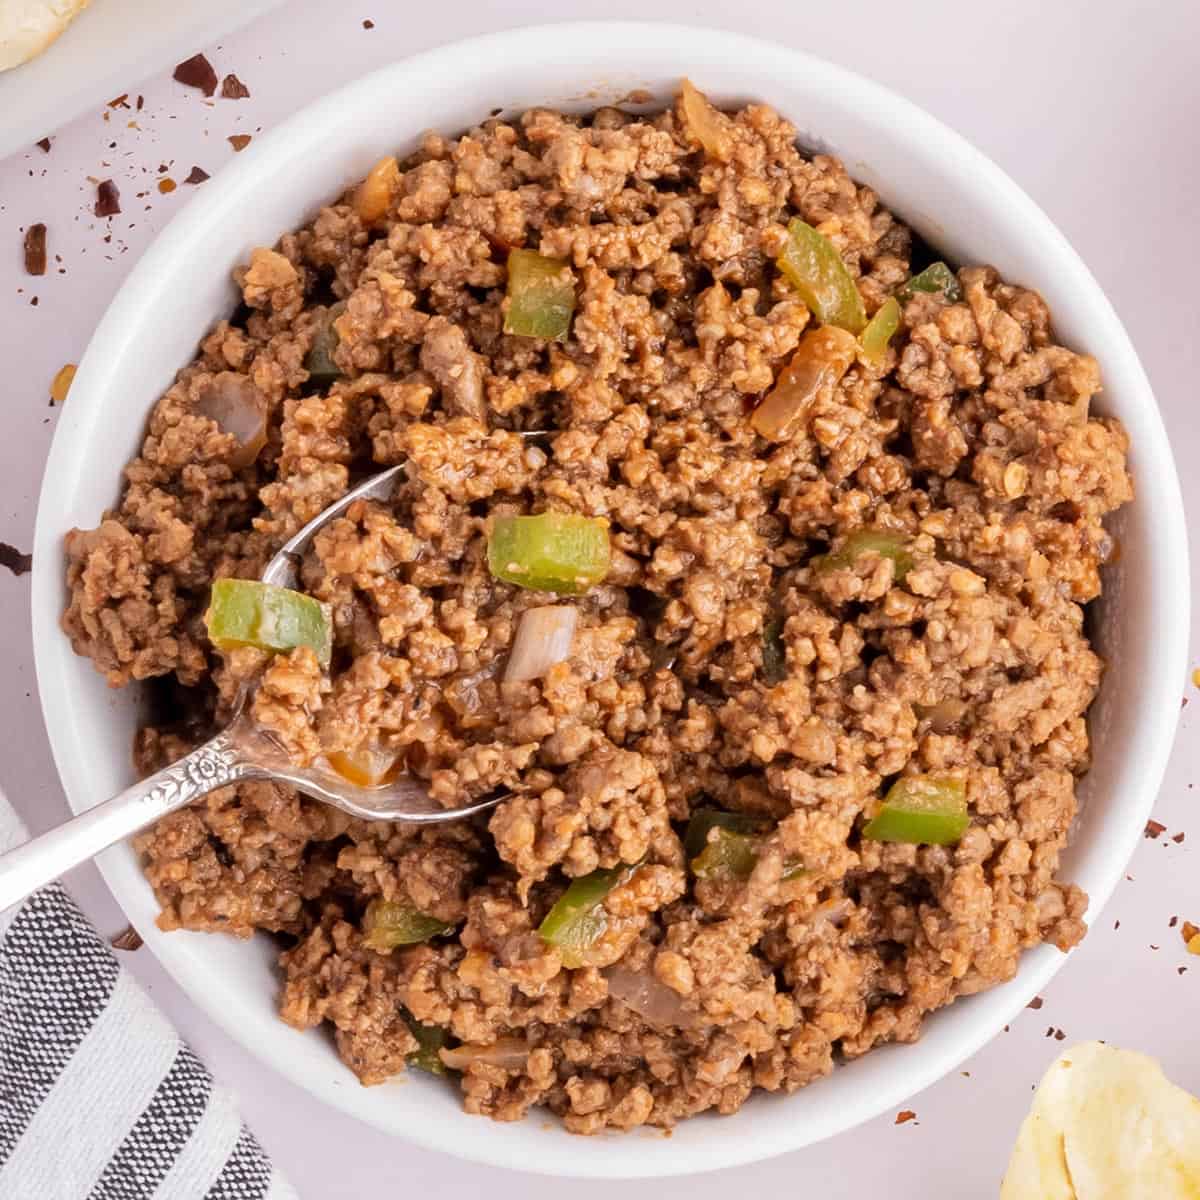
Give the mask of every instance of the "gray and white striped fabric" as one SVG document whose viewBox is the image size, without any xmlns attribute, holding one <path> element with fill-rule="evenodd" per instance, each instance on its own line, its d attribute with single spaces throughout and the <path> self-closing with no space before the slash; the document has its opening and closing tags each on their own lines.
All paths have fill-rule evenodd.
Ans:
<svg viewBox="0 0 1200 1200">
<path fill-rule="evenodd" d="M 240 1118 L 229 1091 L 217 1083 L 116 958 L 59 884 L 0 916 L 0 1197 L 24 1200 L 293 1200 L 295 1195 Z M 10 806 L 0 793 L 0 851 L 20 842 L 24 835 Z"/>
</svg>

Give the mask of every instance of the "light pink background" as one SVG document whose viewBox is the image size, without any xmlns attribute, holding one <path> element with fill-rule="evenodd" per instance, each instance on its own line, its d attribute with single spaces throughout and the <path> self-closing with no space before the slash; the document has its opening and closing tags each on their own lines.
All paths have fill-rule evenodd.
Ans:
<svg viewBox="0 0 1200 1200">
<path fill-rule="evenodd" d="M 853 0 L 825 6 L 763 0 L 751 3 L 509 0 L 507 4 L 404 5 L 392 0 L 293 0 L 205 51 L 221 76 L 235 71 L 253 94 L 247 101 L 208 100 L 170 80 L 171 62 L 154 77 L 121 84 L 143 110 L 94 110 L 56 134 L 50 154 L 33 147 L 0 163 L 0 538 L 26 551 L 32 543 L 35 503 L 57 410 L 48 406 L 48 384 L 61 365 L 79 360 L 93 327 L 140 251 L 196 189 L 181 182 L 194 164 L 213 174 L 232 156 L 228 135 L 259 132 L 330 88 L 400 56 L 468 34 L 567 17 L 644 16 L 735 28 L 803 48 L 873 77 L 922 105 L 975 142 L 1032 194 L 1075 244 L 1119 310 L 1152 378 L 1175 449 L 1189 511 L 1200 506 L 1199 316 L 1193 283 L 1200 273 L 1197 227 L 1200 8 L 1164 1 L 1011 0 L 1004 6 Z M 874 1192 L 896 1200 L 994 1195 L 1033 1084 L 1058 1050 L 1076 1040 L 1099 1038 L 1157 1055 L 1177 1082 L 1200 1094 L 1200 959 L 1186 955 L 1173 916 L 1200 924 L 1200 821 L 1195 817 L 1199 691 L 1188 684 L 1175 753 L 1154 814 L 1167 831 L 1142 842 L 1123 883 L 1037 1012 L 1027 1012 L 957 1073 L 909 1101 L 918 1118 L 897 1128 L 891 1115 L 809 1150 L 753 1167 L 664 1186 L 706 1200 L 728 1200 L 730 1193 L 854 1198 Z M 215 1029 L 142 949 L 125 960 L 217 1074 L 237 1089 L 248 1120 L 304 1196 L 330 1200 L 396 1195 L 474 1196 L 485 1188 L 500 1198 L 610 1200 L 615 1187 L 636 1200 L 662 1194 L 664 1184 L 565 1183 L 468 1165 L 390 1139 L 325 1108 L 272 1074 Z M 37 701 L 29 633 L 29 580 L 0 572 L 0 781 L 35 832 L 66 818 L 67 809 L 52 766 Z M 75 894 L 104 933 L 116 933 L 125 923 L 93 867 L 69 879 Z M 52 270 L 41 280 L 24 276 L 20 250 L 23 229 L 36 220 L 48 224 Z M 123 213 L 109 222 L 93 217 L 94 181 L 106 177 L 120 187 Z M 155 183 L 165 175 L 181 186 L 161 195 Z M 115 474 L 119 464 L 98 461 L 94 469 Z"/>
</svg>

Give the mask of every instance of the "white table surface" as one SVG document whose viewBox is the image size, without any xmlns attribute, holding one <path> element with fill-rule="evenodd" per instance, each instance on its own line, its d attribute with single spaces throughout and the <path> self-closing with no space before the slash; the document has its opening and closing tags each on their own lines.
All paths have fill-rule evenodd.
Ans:
<svg viewBox="0 0 1200 1200">
<path fill-rule="evenodd" d="M 142 111 L 95 110 L 56 133 L 49 155 L 34 147 L 0 163 L 0 539 L 26 551 L 31 546 L 37 493 L 57 411 L 47 404 L 48 385 L 60 365 L 77 361 L 98 319 L 138 254 L 194 189 L 181 182 L 194 164 L 214 174 L 232 155 L 227 136 L 267 128 L 324 91 L 397 57 L 469 34 L 563 17 L 646 16 L 737 28 L 795 45 L 874 77 L 921 104 L 972 140 L 1023 184 L 1073 241 L 1118 308 L 1152 378 L 1174 445 L 1189 511 L 1200 514 L 1199 315 L 1194 299 L 1200 259 L 1197 231 L 1200 7 L 1164 0 L 1011 0 L 1005 5 L 970 5 L 958 0 L 845 0 L 822 6 L 790 0 L 660 2 L 519 0 L 412 5 L 393 0 L 295 0 L 206 50 L 219 74 L 235 71 L 253 94 L 245 101 L 212 100 L 171 81 L 172 62 L 144 82 L 131 78 L 118 89 L 146 98 Z M 918 1120 L 897 1126 L 889 1115 L 812 1149 L 751 1167 L 674 1184 L 616 1184 L 632 1200 L 686 1190 L 698 1200 L 726 1200 L 733 1188 L 744 1194 L 843 1197 L 881 1194 L 895 1200 L 994 1195 L 1032 1085 L 1062 1044 L 1097 1037 L 1157 1055 L 1177 1081 L 1200 1094 L 1200 959 L 1187 955 L 1172 917 L 1200 922 L 1200 821 L 1196 816 L 1200 691 L 1181 680 L 1181 695 L 1191 697 L 1155 813 L 1167 832 L 1141 843 L 1123 883 L 1036 1012 L 1026 1012 L 958 1072 L 910 1100 Z M 570 1183 L 486 1169 L 409 1147 L 325 1108 L 265 1068 L 207 1021 L 143 948 L 125 960 L 218 1076 L 237 1089 L 247 1119 L 305 1197 L 474 1196 L 485 1187 L 499 1198 L 611 1200 L 613 1183 Z M 36 696 L 28 622 L 29 582 L 0 570 L 0 780 L 34 831 L 64 819 L 68 811 L 53 769 Z M 122 916 L 93 867 L 68 880 L 91 918 L 108 935 L 124 927 Z M 34 281 L 21 270 L 21 231 L 35 220 L 48 224 L 52 272 Z M 95 190 L 88 177 L 117 181 L 124 211 L 108 225 L 91 216 Z M 181 187 L 167 196 L 155 190 L 160 163 Z M 1193 580 L 1200 562 L 1200 538 L 1192 538 Z"/>
</svg>

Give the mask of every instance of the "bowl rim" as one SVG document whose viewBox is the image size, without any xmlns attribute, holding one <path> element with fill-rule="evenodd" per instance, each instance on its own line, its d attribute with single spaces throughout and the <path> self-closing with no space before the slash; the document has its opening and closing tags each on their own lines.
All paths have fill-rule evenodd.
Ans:
<svg viewBox="0 0 1200 1200">
<path fill-rule="evenodd" d="M 909 100 L 858 73 L 801 51 L 711 27 L 664 22 L 568 21 L 520 27 L 448 43 L 381 67 L 313 101 L 256 140 L 256 154 L 230 163 L 157 234 L 120 289 L 90 340 L 75 382 L 100 396 L 119 384 L 117 345 L 128 342 L 130 326 L 147 321 L 138 293 L 162 272 L 169 273 L 180 248 L 194 242 L 216 212 L 264 178 L 278 177 L 291 140 L 368 97 L 389 77 L 439 69 L 454 72 L 470 57 L 495 56 L 498 61 L 531 61 L 530 46 L 567 37 L 616 52 L 622 44 L 653 43 L 667 64 L 706 53 L 775 63 L 814 76 L 874 113 L 892 113 L 885 124 L 904 128 L 907 141 L 927 140 L 988 186 L 1011 227 L 1021 226 L 1055 253 L 1055 266 L 1086 294 L 1110 355 L 1119 358 L 1146 408 L 1137 449 L 1154 470 L 1139 478 L 1138 502 L 1154 510 L 1164 548 L 1153 558 L 1158 645 L 1154 663 L 1164 669 L 1147 683 L 1147 701 L 1138 726 L 1143 784 L 1121 825 L 1106 836 L 1106 870 L 1090 888 L 1089 916 L 1104 905 L 1134 850 L 1165 770 L 1177 723 L 1179 686 L 1186 658 L 1189 611 L 1187 544 L 1181 495 L 1167 437 L 1147 378 L 1123 326 L 1099 285 L 1054 223 L 1007 174 L 959 134 Z M 622 1153 L 587 1154 L 585 1145 L 545 1142 L 546 1156 L 517 1163 L 486 1138 L 466 1139 L 432 1121 L 403 1130 L 406 1140 L 470 1160 L 564 1177 L 627 1178 L 684 1174 L 752 1163 L 832 1136 L 892 1108 L 937 1080 L 988 1042 L 1054 975 L 1066 958 L 1046 945 L 1024 953 L 1016 979 L 976 998 L 987 1020 L 965 1021 L 956 1037 L 940 1039 L 905 1075 L 904 1085 L 881 1089 L 849 1113 L 840 1110 L 787 1133 L 736 1138 L 708 1137 L 684 1157 L 666 1141 L 621 1140 Z M 62 593 L 61 521 L 56 521 L 56 479 L 86 461 L 87 441 L 101 417 L 77 403 L 65 409 L 55 432 L 39 498 L 33 555 L 32 625 L 39 693 L 55 763 L 73 812 L 87 808 L 74 766 L 70 695 L 62 695 L 52 642 L 63 637 L 58 625 Z M 301 1065 L 256 1043 L 219 1001 L 204 973 L 203 957 L 177 947 L 156 928 L 145 939 L 166 969 L 202 1010 L 247 1050 L 317 1098 L 392 1134 L 399 1132 L 346 1090 L 320 1088 Z M 97 860 L 106 882 L 124 909 L 126 896 L 124 860 L 133 851 L 117 846 Z M 612 1149 L 610 1139 L 591 1139 Z"/>
</svg>

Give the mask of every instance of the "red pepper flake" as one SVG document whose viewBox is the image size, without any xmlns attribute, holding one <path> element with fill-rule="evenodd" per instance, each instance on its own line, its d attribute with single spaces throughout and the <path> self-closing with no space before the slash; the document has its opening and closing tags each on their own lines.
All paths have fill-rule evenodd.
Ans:
<svg viewBox="0 0 1200 1200">
<path fill-rule="evenodd" d="M 911 1110 L 902 1110 L 897 1113 L 894 1124 L 899 1125 L 915 1120 L 916 1116 L 915 1112 Z"/>
<path fill-rule="evenodd" d="M 1054 1032 L 1054 1038 L 1056 1041 L 1060 1041 L 1064 1040 L 1066 1036 L 1064 1031 L 1060 1028 Z"/>
<path fill-rule="evenodd" d="M 363 20 L 362 25 L 365 30 L 370 30 L 374 28 L 374 21 L 368 18 Z"/>
<path fill-rule="evenodd" d="M 198 54 L 176 65 L 172 77 L 182 84 L 202 90 L 205 96 L 211 97 L 216 90 L 218 81 L 216 74 L 209 60 L 202 54 Z"/>
<path fill-rule="evenodd" d="M 250 97 L 250 92 L 235 74 L 231 73 L 225 76 L 221 86 L 221 94 L 224 99 L 237 100 Z"/>
<path fill-rule="evenodd" d="M 137 111 L 142 111 L 144 104 L 144 96 L 141 94 L 139 94 L 136 99 L 135 107 Z"/>
<path fill-rule="evenodd" d="M 1182 831 L 1172 836 L 1171 840 L 1176 844 L 1181 844 L 1184 842 L 1186 833 Z"/>
<path fill-rule="evenodd" d="M 114 949 L 131 952 L 139 949 L 144 944 L 142 938 L 132 926 L 128 926 L 127 928 L 110 939 L 110 944 Z"/>
<path fill-rule="evenodd" d="M 198 166 L 193 166 L 189 174 L 184 181 L 185 183 L 197 185 L 209 179 L 210 175 Z"/>
<path fill-rule="evenodd" d="M 230 135 L 227 139 L 235 152 L 240 152 L 250 143 L 252 139 L 251 135 L 245 134 L 238 134 L 236 135 Z"/>
<path fill-rule="evenodd" d="M 1178 917 L 1174 915 L 1169 919 L 1168 926 L 1170 928 L 1174 928 L 1178 921 Z"/>
<path fill-rule="evenodd" d="M 63 366 L 55 375 L 50 386 L 50 406 L 60 405 L 65 402 L 77 370 L 77 365 L 68 363 Z"/>
<path fill-rule="evenodd" d="M 1034 1010 L 1038 1010 L 1042 1008 L 1045 1000 L 1040 996 L 1036 996 L 1028 1003 L 1027 1007 Z"/>
<path fill-rule="evenodd" d="M 124 93 L 108 102 L 107 107 L 112 109 L 119 108 L 127 109 L 130 107 L 128 103 L 128 93 Z"/>
<path fill-rule="evenodd" d="M 24 236 L 24 261 L 26 272 L 32 276 L 41 276 L 45 274 L 47 262 L 46 241 L 47 226 L 43 223 L 36 223 L 29 227 Z"/>
<path fill-rule="evenodd" d="M 1144 831 L 1144 837 L 1151 839 L 1157 839 L 1165 830 L 1166 826 L 1155 820 L 1152 819 L 1147 821 Z"/>
<path fill-rule="evenodd" d="M 51 149 L 51 140 L 49 137 L 45 137 L 37 141 L 36 145 L 45 153 L 49 153 Z"/>
<path fill-rule="evenodd" d="M 168 194 L 176 190 L 176 184 L 174 180 L 168 177 L 160 179 L 157 183 L 157 188 L 160 193 L 164 194 Z"/>
<path fill-rule="evenodd" d="M 0 565 L 6 568 L 15 575 L 19 576 L 29 572 L 32 564 L 32 558 L 31 554 L 21 552 L 6 542 L 0 542 Z"/>
<path fill-rule="evenodd" d="M 1188 968 L 1185 966 L 1181 966 L 1177 968 L 1177 974 L 1181 976 L 1186 973 Z"/>
<path fill-rule="evenodd" d="M 1120 926 L 1120 922 L 1118 918 L 1114 923 L 1114 931 L 1119 930 Z"/>
<path fill-rule="evenodd" d="M 119 190 L 110 178 L 100 182 L 97 187 L 97 197 L 94 210 L 96 216 L 106 218 L 120 213 Z"/>
</svg>

